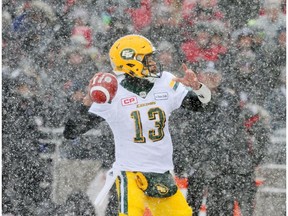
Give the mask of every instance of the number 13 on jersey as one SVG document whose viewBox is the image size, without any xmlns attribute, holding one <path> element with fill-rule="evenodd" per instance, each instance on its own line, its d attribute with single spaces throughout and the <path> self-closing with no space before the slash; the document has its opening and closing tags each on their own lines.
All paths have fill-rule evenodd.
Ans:
<svg viewBox="0 0 288 216">
<path fill-rule="evenodd" d="M 148 132 L 148 138 L 154 142 L 158 141 L 163 139 L 164 135 L 164 129 L 166 121 L 166 116 L 164 111 L 158 107 L 154 107 L 149 109 L 147 115 L 148 113 L 148 119 L 155 122 L 154 124 L 155 128 L 151 128 Z M 131 112 L 131 118 L 134 119 L 135 127 L 135 133 L 134 142 L 139 143 L 145 143 L 146 139 L 143 133 L 142 124 L 140 113 L 138 110 Z M 157 118 L 158 116 L 158 120 L 156 120 Z"/>
</svg>

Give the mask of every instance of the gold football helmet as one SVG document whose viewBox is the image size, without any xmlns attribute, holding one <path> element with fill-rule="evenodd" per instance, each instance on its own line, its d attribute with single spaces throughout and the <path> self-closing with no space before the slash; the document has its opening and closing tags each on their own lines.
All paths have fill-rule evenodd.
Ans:
<svg viewBox="0 0 288 216">
<path fill-rule="evenodd" d="M 133 34 L 122 37 L 115 42 L 112 46 L 109 53 L 111 64 L 115 73 L 124 73 L 128 74 L 133 77 L 141 78 L 154 77 L 160 77 L 162 74 L 157 72 L 156 62 L 152 60 L 155 49 L 150 41 L 146 38 L 142 36 Z"/>
</svg>

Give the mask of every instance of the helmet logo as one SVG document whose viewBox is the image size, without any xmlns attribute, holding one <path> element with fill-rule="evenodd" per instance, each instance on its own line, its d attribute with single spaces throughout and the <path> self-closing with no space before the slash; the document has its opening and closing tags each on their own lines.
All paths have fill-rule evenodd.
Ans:
<svg viewBox="0 0 288 216">
<path fill-rule="evenodd" d="M 122 50 L 120 55 L 121 55 L 122 58 L 128 60 L 129 59 L 133 59 L 135 55 L 135 51 L 129 48 Z"/>
</svg>

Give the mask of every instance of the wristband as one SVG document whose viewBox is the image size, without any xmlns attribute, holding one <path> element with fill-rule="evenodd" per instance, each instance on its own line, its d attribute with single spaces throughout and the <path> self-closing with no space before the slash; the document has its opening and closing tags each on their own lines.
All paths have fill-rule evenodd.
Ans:
<svg viewBox="0 0 288 216">
<path fill-rule="evenodd" d="M 202 83 L 201 82 L 201 86 L 198 90 L 194 90 L 192 89 L 196 94 L 201 102 L 204 103 L 208 103 L 211 99 L 211 92 L 209 88 Z"/>
</svg>

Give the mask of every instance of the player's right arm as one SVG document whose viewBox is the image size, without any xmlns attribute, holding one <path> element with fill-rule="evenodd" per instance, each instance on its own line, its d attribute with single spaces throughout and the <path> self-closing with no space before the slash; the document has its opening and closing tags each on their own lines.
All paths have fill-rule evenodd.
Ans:
<svg viewBox="0 0 288 216">
<path fill-rule="evenodd" d="M 93 102 L 89 94 L 90 90 L 90 88 L 93 78 L 97 75 L 93 75 L 95 76 L 91 79 L 90 79 L 88 88 L 86 96 L 84 97 L 82 102 L 77 113 L 71 116 L 70 117 L 65 124 L 64 130 L 63 132 L 64 138 L 69 139 L 74 139 L 85 133 L 94 127 L 99 123 L 104 120 L 104 119 L 97 115 L 89 112 L 89 109 L 93 103 Z"/>
<path fill-rule="evenodd" d="M 90 105 L 89 103 L 85 103 L 85 98 L 82 103 L 76 115 L 71 116 L 65 124 L 65 126 L 63 134 L 66 139 L 74 139 L 85 133 L 94 127 L 99 123 L 104 120 L 104 119 L 94 114 L 88 112 Z"/>
</svg>

